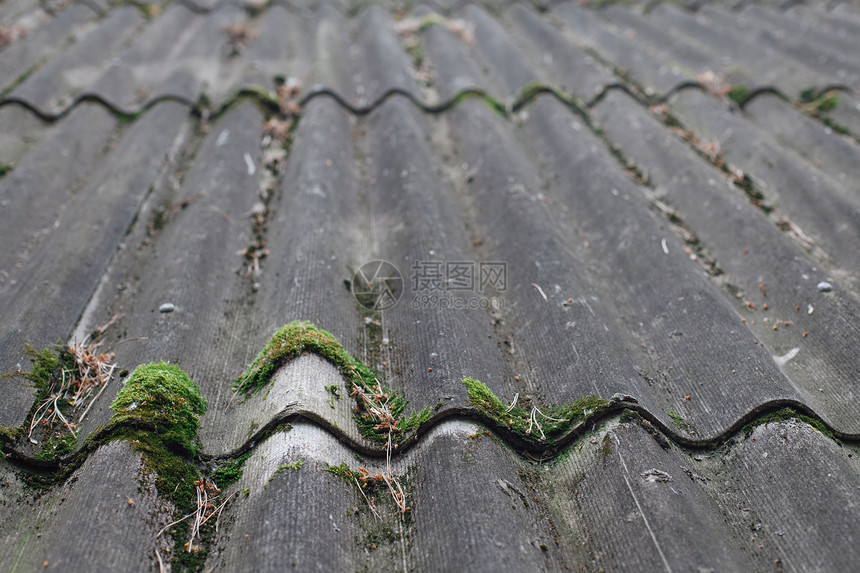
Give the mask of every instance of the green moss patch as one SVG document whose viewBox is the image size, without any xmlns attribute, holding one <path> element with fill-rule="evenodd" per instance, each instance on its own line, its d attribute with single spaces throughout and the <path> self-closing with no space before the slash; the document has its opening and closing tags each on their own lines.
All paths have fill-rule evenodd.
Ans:
<svg viewBox="0 0 860 573">
<path fill-rule="evenodd" d="M 32 383 L 37 392 L 34 408 L 51 394 L 52 389 L 61 380 L 63 370 L 73 370 L 75 366 L 74 357 L 59 340 L 55 345 L 38 351 L 29 344 L 25 345 L 25 353 L 32 363 L 32 371 L 19 374 Z"/>
<path fill-rule="evenodd" d="M 34 454 L 37 459 L 45 461 L 55 461 L 74 453 L 74 422 L 64 426 L 58 418 L 52 413 L 55 406 L 61 416 L 68 420 L 72 420 L 73 407 L 70 400 L 72 396 L 67 383 L 63 386 L 64 374 L 74 376 L 76 371 L 74 355 L 59 341 L 54 345 L 38 350 L 27 344 L 23 350 L 33 366 L 29 372 L 17 371 L 0 376 L 0 378 L 24 378 L 35 390 L 34 401 L 21 426 L 0 428 L 0 439 L 12 445 L 23 436 L 27 436 L 42 443 L 42 450 Z M 30 432 L 31 422 L 39 415 Z M 60 398 L 53 401 L 58 393 Z"/>
<path fill-rule="evenodd" d="M 142 458 L 145 472 L 154 476 L 156 489 L 160 497 L 172 503 L 174 507 L 174 518 L 177 520 L 197 510 L 197 484 L 202 478 L 197 466 L 189 460 L 172 452 L 158 436 L 148 432 L 124 428 L 114 438 L 127 441 Z M 174 543 L 172 571 L 198 571 L 202 570 L 214 530 L 214 526 L 205 526 L 201 531 L 202 542 L 198 551 L 188 552 L 184 546 L 190 535 L 191 520 L 187 519 L 174 524 L 168 531 Z"/>
<path fill-rule="evenodd" d="M 197 451 L 196 435 L 200 424 L 200 418 L 206 411 L 206 400 L 201 396 L 198 386 L 177 366 L 162 362 L 138 366 L 117 396 L 110 409 L 115 413 L 111 419 L 111 426 L 138 426 L 150 428 L 169 449 L 193 456 Z"/>
<path fill-rule="evenodd" d="M 242 394 L 252 394 L 264 388 L 270 381 L 275 371 L 284 364 L 306 352 L 316 354 L 333 364 L 350 382 L 366 389 L 371 389 L 375 386 L 376 374 L 352 357 L 329 332 L 317 328 L 309 322 L 294 321 L 278 329 L 250 366 L 239 378 L 234 386 L 234 390 Z"/>
<path fill-rule="evenodd" d="M 399 516 L 402 523 L 407 524 L 411 521 L 411 506 L 408 501 L 412 494 L 412 482 L 407 475 L 395 476 L 388 473 L 383 474 L 374 474 L 363 467 L 352 469 L 345 463 L 335 466 L 326 466 L 325 471 L 329 472 L 358 492 L 364 502 L 358 505 L 360 515 L 366 508 L 375 516 L 376 520 L 364 522 L 361 527 L 370 534 L 380 526 L 389 528 L 396 521 L 395 516 Z M 377 547 L 368 545 L 368 549 L 374 549 Z"/>
<path fill-rule="evenodd" d="M 838 106 L 839 100 L 838 93 L 834 91 L 826 92 L 819 92 L 814 88 L 808 88 L 800 92 L 799 101 L 799 107 L 806 112 L 816 116 L 830 112 Z"/>
<path fill-rule="evenodd" d="M 327 466 L 324 470 L 336 476 L 344 482 L 347 483 L 353 483 L 353 473 L 345 462 L 339 465 L 335 466 Z"/>
<path fill-rule="evenodd" d="M 678 428 L 682 430 L 689 430 L 689 425 L 684 418 L 673 410 L 670 410 L 668 413 L 669 418 L 671 419 L 673 424 Z"/>
<path fill-rule="evenodd" d="M 797 412 L 791 409 L 786 408 L 763 416 L 755 420 L 744 426 L 743 431 L 746 437 L 751 436 L 755 429 L 762 425 L 766 426 L 771 423 L 778 423 L 790 420 L 796 420 L 804 423 L 814 428 L 827 437 L 834 440 L 837 438 L 834 435 L 822 422 L 804 414 Z"/>
<path fill-rule="evenodd" d="M 290 464 L 280 465 L 276 471 L 272 475 L 268 480 L 267 484 L 273 480 L 274 480 L 278 473 L 282 473 L 288 470 L 298 471 L 301 470 L 305 463 L 303 460 L 298 460 Z"/>
<path fill-rule="evenodd" d="M 429 408 L 413 414 L 404 420 L 400 419 L 407 403 L 400 394 L 388 390 L 379 379 L 378 374 L 349 354 L 331 333 L 316 327 L 309 322 L 294 321 L 278 329 L 253 362 L 234 384 L 234 391 L 244 395 L 254 394 L 268 385 L 277 369 L 304 353 L 313 353 L 323 358 L 335 366 L 346 379 L 350 396 L 356 399 L 355 421 L 362 436 L 376 443 L 384 444 L 388 442 L 390 433 L 393 443 L 402 440 L 405 432 L 412 431 L 433 416 Z M 334 400 L 340 397 L 336 389 L 330 386 L 325 389 L 330 395 L 330 405 L 334 407 Z M 377 415 L 384 410 L 384 416 Z"/>
<path fill-rule="evenodd" d="M 198 452 L 198 432 L 201 417 L 206 411 L 206 403 L 197 385 L 177 366 L 162 362 L 137 367 L 110 407 L 114 413 L 109 424 L 112 439 L 126 440 L 142 457 L 146 472 L 155 476 L 155 484 L 159 495 L 174 504 L 176 520 L 197 510 L 197 488 L 203 479 L 198 468 L 189 458 Z M 214 534 L 214 526 L 201 529 L 201 542 L 189 552 L 184 546 L 190 535 L 190 520 L 186 519 L 172 526 L 169 531 L 174 541 L 173 571 L 199 571 L 204 564 L 211 538 Z"/>
<path fill-rule="evenodd" d="M 249 452 L 219 466 L 212 471 L 210 477 L 220 488 L 224 489 L 237 482 L 243 476 L 243 467 L 248 458 L 253 454 L 250 450 Z"/>
<path fill-rule="evenodd" d="M 732 87 L 727 94 L 730 99 L 739 106 L 743 106 L 750 97 L 751 95 L 751 89 L 745 84 L 739 84 Z"/>
<path fill-rule="evenodd" d="M 483 383 L 471 378 L 464 378 L 463 383 L 467 389 L 469 403 L 481 414 L 502 428 L 506 428 L 526 441 L 538 444 L 550 443 L 561 436 L 574 426 L 603 411 L 609 406 L 608 401 L 591 394 L 571 404 L 550 406 L 541 409 L 526 403 L 524 408 L 517 400 L 511 406 L 504 403 Z"/>
<path fill-rule="evenodd" d="M 77 445 L 77 440 L 72 434 L 61 434 L 52 436 L 45 441 L 41 450 L 35 454 L 34 458 L 45 461 L 54 461 L 68 456 L 74 453 Z"/>
<path fill-rule="evenodd" d="M 419 412 L 415 412 L 400 421 L 399 428 L 405 433 L 411 432 L 417 430 L 422 425 L 430 421 L 433 416 L 433 410 L 428 407 Z"/>
</svg>

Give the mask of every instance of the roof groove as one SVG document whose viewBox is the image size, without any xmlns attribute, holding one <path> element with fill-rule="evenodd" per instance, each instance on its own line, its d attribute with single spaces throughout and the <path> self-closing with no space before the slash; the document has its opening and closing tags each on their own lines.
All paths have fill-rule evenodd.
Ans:
<svg viewBox="0 0 860 573">
<path fill-rule="evenodd" d="M 612 91 L 621 90 L 645 105 L 659 105 L 667 102 L 679 93 L 688 90 L 708 91 L 708 87 L 697 81 L 683 81 L 661 95 L 646 95 L 636 86 L 618 80 L 604 84 L 588 101 L 580 101 L 576 93 L 562 90 L 553 83 L 534 82 L 524 87 L 514 99 L 504 100 L 496 98 L 490 91 L 478 87 L 464 89 L 445 100 L 434 104 L 427 104 L 412 92 L 399 88 L 390 88 L 378 96 L 369 104 L 357 107 L 337 92 L 327 88 L 312 90 L 300 99 L 299 104 L 302 108 L 317 98 L 329 98 L 335 101 L 344 109 L 357 116 L 364 116 L 373 113 L 389 99 L 400 97 L 407 99 L 417 108 L 428 114 L 445 113 L 469 98 L 483 99 L 493 103 L 496 109 L 513 113 L 528 107 L 539 95 L 546 94 L 553 95 L 563 103 L 580 105 L 587 108 L 595 107 Z M 207 107 L 182 95 L 164 94 L 148 100 L 139 107 L 124 109 L 98 93 L 85 92 L 79 95 L 68 105 L 59 111 L 51 112 L 39 108 L 26 99 L 15 96 L 7 96 L 0 99 L 0 107 L 19 107 L 46 122 L 56 122 L 65 118 L 78 106 L 84 104 L 95 104 L 103 107 L 112 114 L 123 119 L 135 120 L 160 103 L 172 102 L 184 105 L 195 115 L 200 115 Z M 239 90 L 216 110 L 206 115 L 216 119 L 239 100 L 248 97 L 268 109 L 277 110 L 277 104 L 272 95 L 256 86 L 249 86 Z M 760 96 L 776 95 L 788 103 L 797 103 L 777 87 L 764 86 L 752 89 L 742 103 L 742 108 Z M 829 85 L 819 90 L 819 94 L 835 91 L 854 94 L 854 90 L 847 86 Z M 857 135 L 848 133 L 855 140 Z"/>
</svg>

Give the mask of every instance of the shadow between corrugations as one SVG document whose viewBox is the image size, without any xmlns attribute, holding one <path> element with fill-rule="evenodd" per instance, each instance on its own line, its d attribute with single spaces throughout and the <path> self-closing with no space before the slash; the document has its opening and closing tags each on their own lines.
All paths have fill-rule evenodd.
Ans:
<svg viewBox="0 0 860 573">
<path fill-rule="evenodd" d="M 536 82 L 525 85 L 516 97 L 505 99 L 496 97 L 488 91 L 478 87 L 463 89 L 444 101 L 432 104 L 424 101 L 417 95 L 403 88 L 389 88 L 366 106 L 357 106 L 335 90 L 323 87 L 309 91 L 298 103 L 301 108 L 317 98 L 326 97 L 334 100 L 344 109 L 357 116 L 369 115 L 391 98 L 403 96 L 424 113 L 435 114 L 447 112 L 465 100 L 473 98 L 481 99 L 506 117 L 527 107 L 540 95 L 548 94 L 578 111 L 590 109 L 598 104 L 612 91 L 623 91 L 645 106 L 661 105 L 677 94 L 689 89 L 708 92 L 708 88 L 698 81 L 684 80 L 662 94 L 648 94 L 642 89 L 628 82 L 616 81 L 605 84 L 587 101 L 552 84 Z M 196 102 L 180 94 L 164 93 L 149 99 L 136 108 L 124 109 L 99 93 L 87 92 L 80 94 L 60 109 L 46 110 L 21 97 L 7 96 L 0 98 L 0 109 L 7 106 L 23 108 L 45 122 L 53 123 L 67 117 L 78 105 L 89 104 L 99 105 L 118 118 L 128 121 L 135 120 L 160 103 L 172 102 L 187 106 L 194 116 L 216 119 L 244 99 L 250 99 L 274 113 L 279 113 L 278 97 L 260 85 L 248 85 L 238 90 L 215 109 L 211 109 L 205 94 Z M 740 99 L 727 101 L 731 105 L 741 109 L 761 95 L 774 95 L 789 103 L 796 103 L 776 86 L 765 85 L 751 88 Z M 806 96 L 816 99 L 830 92 L 843 92 L 855 96 L 859 95 L 848 85 L 834 84 L 815 89 Z"/>
<path fill-rule="evenodd" d="M 860 434 L 843 433 L 832 427 L 807 405 L 795 400 L 775 400 L 764 403 L 752 409 L 720 434 L 709 438 L 697 439 L 683 434 L 667 425 L 629 396 L 624 399 L 611 400 L 605 408 L 576 424 L 558 437 L 544 443 L 537 440 L 526 440 L 495 420 L 468 407 L 452 407 L 439 412 L 417 428 L 415 432 L 397 443 L 397 448 L 389 453 L 386 447 L 374 445 L 366 440 L 357 440 L 318 413 L 289 405 L 255 432 L 239 447 L 223 453 L 200 452 L 193 458 L 202 463 L 215 463 L 236 458 L 253 451 L 268 438 L 294 423 L 308 423 L 324 430 L 353 452 L 367 458 L 381 460 L 400 457 L 422 444 L 422 439 L 434 430 L 452 422 L 469 422 L 478 424 L 488 430 L 512 451 L 525 460 L 547 462 L 575 447 L 577 440 L 595 429 L 603 422 L 624 418 L 638 423 L 653 435 L 659 434 L 670 443 L 684 450 L 695 452 L 715 450 L 730 441 L 741 431 L 778 419 L 793 418 L 812 427 L 834 441 L 860 445 Z M 4 448 L 7 461 L 18 468 L 43 473 L 49 473 L 78 467 L 86 458 L 103 444 L 120 438 L 125 426 L 112 426 L 97 430 L 85 438 L 85 445 L 76 453 L 54 461 L 46 461 L 27 456 L 7 444 Z M 136 425 L 133 429 L 146 431 L 145 425 Z"/>
</svg>

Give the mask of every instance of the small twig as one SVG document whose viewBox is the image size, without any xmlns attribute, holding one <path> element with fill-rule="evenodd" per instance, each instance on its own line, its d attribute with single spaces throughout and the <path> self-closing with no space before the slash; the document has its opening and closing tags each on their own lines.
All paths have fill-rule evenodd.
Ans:
<svg viewBox="0 0 860 573">
<path fill-rule="evenodd" d="M 31 438 L 32 432 L 35 427 L 43 420 L 48 410 L 45 410 L 37 419 L 37 415 L 47 406 L 54 400 L 50 397 L 42 403 L 37 409 L 34 413 L 33 420 L 31 421 L 30 428 L 28 435 L 28 439 L 33 443 L 39 443 Z"/>
<path fill-rule="evenodd" d="M 60 419 L 69 430 L 74 438 L 77 439 L 77 435 L 73 427 L 63 415 L 60 411 L 57 402 L 59 400 L 60 394 L 56 394 L 54 401 L 54 411 Z"/>
<path fill-rule="evenodd" d="M 214 509 L 210 515 L 203 519 L 200 525 L 204 525 L 212 516 L 216 514 L 220 516 L 220 514 L 224 507 L 230 499 L 238 493 L 238 490 L 232 494 L 223 501 L 221 505 Z M 216 519 L 216 532 L 217 530 L 217 517 Z"/>
<path fill-rule="evenodd" d="M 551 417 L 545 414 L 536 407 L 533 407 L 535 412 L 543 417 L 548 420 L 556 422 L 565 422 L 570 420 L 568 419 L 560 419 Z"/>
<path fill-rule="evenodd" d="M 79 416 L 78 424 L 82 423 L 82 422 L 95 402 L 97 401 L 109 384 L 105 383 L 96 395 L 89 403 L 80 417 Z M 114 367 L 115 369 L 115 364 L 111 371 L 111 377 Z"/>
<path fill-rule="evenodd" d="M 125 338 L 114 342 L 109 345 L 107 349 L 111 350 L 117 345 L 123 343 L 134 341 L 147 341 L 149 337 L 131 337 L 129 338 Z"/>
<path fill-rule="evenodd" d="M 545 301 L 549 300 L 548 299 L 545 293 L 541 287 L 536 283 L 531 283 L 531 287 L 532 286 L 538 290 L 538 291 Z"/>
<path fill-rule="evenodd" d="M 155 553 L 157 557 L 159 568 L 159 573 L 165 573 L 166 571 L 165 567 L 159 552 L 157 548 L 155 548 Z"/>
<path fill-rule="evenodd" d="M 394 478 L 389 475 L 382 475 L 383 478 L 390 491 L 393 498 L 401 513 L 405 513 L 407 509 L 405 501 L 405 495 L 399 482 Z M 394 490 L 392 483 L 397 486 L 399 492 Z"/>
<path fill-rule="evenodd" d="M 536 413 L 538 412 L 537 408 L 533 406 L 530 415 L 529 427 L 526 431 L 527 434 L 530 434 L 533 426 L 536 426 L 540 434 L 540 439 L 544 441 L 546 437 L 541 425 L 537 420 Z"/>
<path fill-rule="evenodd" d="M 163 534 L 167 529 L 184 521 L 195 514 L 197 510 L 169 524 L 163 528 L 157 533 L 155 537 L 157 538 Z"/>
<path fill-rule="evenodd" d="M 126 315 L 119 313 L 111 317 L 109 321 L 103 325 L 95 329 L 96 336 L 92 339 L 93 341 L 97 340 L 105 333 L 108 328 L 114 324 Z M 89 334 L 85 341 L 90 338 Z M 98 343 L 101 344 L 101 342 Z"/>
<path fill-rule="evenodd" d="M 530 414 L 529 425 L 526 431 L 527 434 L 531 434 L 533 426 L 540 432 L 540 439 L 545 441 L 546 437 L 541 425 L 536 418 L 539 413 L 544 419 L 555 422 L 564 422 L 569 420 L 567 419 L 560 419 L 551 417 L 545 414 L 533 405 Z"/>
<path fill-rule="evenodd" d="M 373 505 L 366 495 L 362 489 L 360 484 L 355 476 L 353 474 L 353 478 L 360 492 L 366 501 L 376 519 L 382 521 L 375 509 Z"/>
<path fill-rule="evenodd" d="M 195 547 L 193 542 L 195 537 L 199 537 L 199 531 L 208 501 L 208 495 L 205 486 L 205 482 L 199 482 L 196 488 L 197 498 L 197 510 L 195 513 L 195 519 L 191 529 L 191 533 L 187 545 L 187 552 L 191 553 Z"/>
</svg>

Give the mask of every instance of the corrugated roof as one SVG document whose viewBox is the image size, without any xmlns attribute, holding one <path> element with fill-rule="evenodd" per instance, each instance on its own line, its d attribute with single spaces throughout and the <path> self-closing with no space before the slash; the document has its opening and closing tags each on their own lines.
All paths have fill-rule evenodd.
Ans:
<svg viewBox="0 0 860 573">
<path fill-rule="evenodd" d="M 30 371 L 26 344 L 42 350 L 57 341 L 97 354 L 110 351 L 113 376 L 78 405 L 59 406 L 62 374 L 37 392 L 21 374 L 7 378 L 0 413 L 6 459 L 0 466 L 0 560 L 8 570 L 366 570 L 851 570 L 857 562 L 859 391 L 860 136 L 860 8 L 849 2 L 505 3 L 191 2 L 124 4 L 13 1 L 0 8 L 0 209 L 1 372 Z M 146 418 L 158 391 L 168 392 L 168 404 L 185 407 L 168 379 L 123 411 L 110 408 L 121 388 L 137 392 L 137 366 L 162 360 L 181 366 L 208 401 L 193 448 L 181 439 L 198 418 L 161 404 L 167 422 Z M 304 336 L 299 356 L 279 361 L 271 346 L 259 364 L 276 366 L 261 392 L 235 391 L 235 383 L 279 327 L 298 319 L 328 332 L 293 324 L 290 336 Z M 366 308 L 355 292 L 382 261 L 397 303 L 382 310 Z M 409 402 L 391 432 L 392 392 Z M 384 386 L 361 382 L 361 362 Z M 77 451 L 57 438 L 75 432 Z"/>
</svg>

